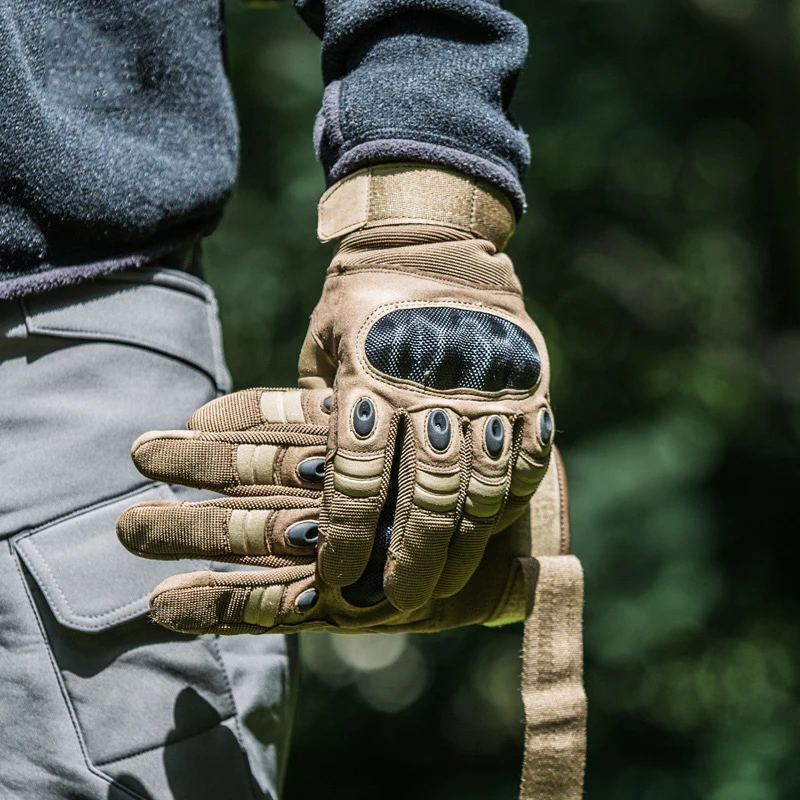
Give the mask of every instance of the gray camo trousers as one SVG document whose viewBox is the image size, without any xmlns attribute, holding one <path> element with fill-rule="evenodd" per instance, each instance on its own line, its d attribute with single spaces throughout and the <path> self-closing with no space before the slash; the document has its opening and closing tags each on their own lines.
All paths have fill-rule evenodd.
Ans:
<svg viewBox="0 0 800 800">
<path fill-rule="evenodd" d="M 174 270 L 127 271 L 93 283 L 0 303 L 0 799 L 5 800 L 124 800 L 245 800 L 278 797 L 286 759 L 295 691 L 294 647 L 283 637 L 183 636 L 159 628 L 146 617 L 149 591 L 161 580 L 175 572 L 208 567 L 206 563 L 145 561 L 128 554 L 115 538 L 115 520 L 126 506 L 149 497 L 200 499 L 207 493 L 150 482 L 134 470 L 129 455 L 131 442 L 145 430 L 180 428 L 196 408 L 229 388 L 213 292 L 202 281 Z"/>
</svg>

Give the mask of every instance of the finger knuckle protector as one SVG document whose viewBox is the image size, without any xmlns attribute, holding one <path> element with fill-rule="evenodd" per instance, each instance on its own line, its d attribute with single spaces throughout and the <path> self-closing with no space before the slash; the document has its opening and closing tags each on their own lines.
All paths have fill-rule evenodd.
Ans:
<svg viewBox="0 0 800 800">
<path fill-rule="evenodd" d="M 536 461 L 524 453 L 519 453 L 513 470 L 510 488 L 510 494 L 520 498 L 530 497 L 535 491 L 542 479 L 546 469 L 546 463 Z"/>
<path fill-rule="evenodd" d="M 265 628 L 275 627 L 283 599 L 284 589 L 283 585 L 262 586 L 251 588 L 243 609 L 242 616 L 242 622 Z"/>
<path fill-rule="evenodd" d="M 267 390 L 262 393 L 259 402 L 260 409 L 263 416 L 263 420 L 269 423 L 286 424 L 301 424 L 307 422 L 303 406 L 301 390 Z"/>
<path fill-rule="evenodd" d="M 260 510 L 253 510 L 233 509 L 228 520 L 228 535 L 231 552 L 237 555 L 261 555 L 271 553 L 265 534 L 267 523 L 274 512 L 268 509 Z"/>
<path fill-rule="evenodd" d="M 382 485 L 385 468 L 385 458 L 383 454 L 378 454 L 356 458 L 337 453 L 334 459 L 334 489 L 347 497 L 362 498 L 378 497 Z"/>
<path fill-rule="evenodd" d="M 505 495 L 505 478 L 500 481 L 487 479 L 477 474 L 472 474 L 468 486 L 465 504 L 465 510 L 467 514 L 482 519 L 495 516 L 500 511 Z"/>
<path fill-rule="evenodd" d="M 272 484 L 274 479 L 274 466 L 279 447 L 271 444 L 256 445 L 252 444 L 240 444 L 236 450 L 236 467 L 239 483 L 243 485 L 265 485 Z"/>
<path fill-rule="evenodd" d="M 536 386 L 541 376 L 541 356 L 531 337 L 517 324 L 499 315 L 478 308 L 455 305 L 423 305 L 394 308 L 376 319 L 369 328 L 364 341 L 364 351 L 369 364 L 376 370 L 391 378 L 409 381 L 434 390 L 470 389 L 485 392 L 496 392 L 506 390 L 529 390 Z"/>
<path fill-rule="evenodd" d="M 420 508 L 433 512 L 446 513 L 454 510 L 458 502 L 461 478 L 459 472 L 444 473 L 428 470 L 418 464 L 416 471 L 416 479 L 413 497 L 414 504 Z"/>
</svg>

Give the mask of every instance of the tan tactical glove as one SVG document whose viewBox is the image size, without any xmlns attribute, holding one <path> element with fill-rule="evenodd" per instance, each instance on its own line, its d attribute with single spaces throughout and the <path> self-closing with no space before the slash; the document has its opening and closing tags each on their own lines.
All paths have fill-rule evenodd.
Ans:
<svg viewBox="0 0 800 800">
<path fill-rule="evenodd" d="M 328 191 L 320 205 L 320 238 L 341 239 L 300 358 L 301 392 L 250 390 L 215 401 L 194 414 L 187 432 L 146 435 L 133 446 L 136 465 L 149 477 L 223 491 L 241 499 L 194 506 L 133 509 L 120 522 L 120 537 L 133 551 L 166 557 L 195 554 L 293 570 L 289 573 L 188 577 L 154 597 L 155 617 L 177 628 L 226 630 L 295 625 L 297 608 L 330 597 L 304 619 L 348 627 L 377 624 L 389 613 L 394 624 L 429 618 L 433 608 L 452 608 L 478 567 L 490 538 L 521 516 L 547 468 L 554 427 L 547 399 L 549 368 L 542 336 L 525 312 L 520 287 L 508 257 L 497 253 L 513 229 L 513 217 L 504 198 L 487 186 L 442 168 L 401 165 L 363 170 Z M 168 616 L 164 603 L 180 594 L 219 610 L 224 596 L 231 605 L 220 618 L 203 616 L 200 626 Z M 251 610 L 242 628 L 249 589 L 232 590 L 235 581 L 262 588 L 264 615 L 254 624 Z M 497 541 L 485 558 L 502 552 L 499 581 L 505 587 L 511 553 L 530 554 Z M 320 545 L 315 572 L 313 548 L 299 538 L 319 513 Z M 461 624 L 489 619 L 500 597 L 486 590 L 494 605 Z M 435 601 L 454 596 L 451 606 Z"/>
<path fill-rule="evenodd" d="M 175 576 L 158 586 L 151 597 L 151 616 L 164 626 L 188 633 L 254 633 L 328 629 L 340 632 L 432 631 L 476 623 L 502 624 L 526 617 L 522 684 L 526 721 L 526 743 L 521 792 L 522 800 L 581 799 L 585 753 L 586 700 L 582 685 L 582 569 L 570 555 L 566 487 L 561 460 L 552 445 L 553 425 L 548 404 L 548 363 L 542 337 L 527 315 L 509 259 L 499 254 L 514 221 L 503 199 L 487 187 L 444 169 L 404 165 L 364 170 L 334 187 L 320 203 L 320 238 L 341 240 L 301 354 L 301 390 L 252 389 L 217 399 L 193 414 L 186 431 L 145 434 L 133 446 L 134 463 L 151 478 L 221 491 L 229 497 L 200 503 L 164 502 L 135 505 L 119 519 L 118 537 L 135 554 L 155 558 L 198 558 L 239 563 L 251 571 L 207 571 Z"/>
<path fill-rule="evenodd" d="M 543 338 L 525 311 L 520 286 L 509 259 L 496 251 L 511 233 L 514 218 L 501 194 L 447 170 L 404 166 L 367 169 L 338 184 L 321 200 L 320 217 L 322 238 L 341 238 L 300 358 L 301 387 L 334 386 L 319 561 L 320 576 L 331 586 L 350 587 L 358 581 L 377 546 L 386 560 L 382 590 L 397 609 L 414 610 L 434 598 L 458 593 L 476 569 L 489 537 L 513 522 L 527 505 L 546 468 L 554 428 L 548 404 L 549 366 Z M 381 540 L 388 526 L 380 518 L 393 515 L 390 541 Z"/>
</svg>

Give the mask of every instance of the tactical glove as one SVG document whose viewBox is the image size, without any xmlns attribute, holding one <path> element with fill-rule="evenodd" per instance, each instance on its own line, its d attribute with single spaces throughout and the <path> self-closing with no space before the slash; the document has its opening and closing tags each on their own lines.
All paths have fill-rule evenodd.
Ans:
<svg viewBox="0 0 800 800">
<path fill-rule="evenodd" d="M 316 569 L 316 552 L 319 515 L 324 496 L 321 480 L 313 466 L 326 448 L 329 390 L 277 390 L 249 389 L 215 400 L 198 410 L 189 421 L 187 431 L 145 434 L 132 447 L 136 467 L 153 478 L 225 492 L 228 497 L 203 502 L 153 501 L 133 506 L 118 520 L 118 536 L 126 547 L 139 556 L 162 559 L 200 559 L 237 563 L 252 570 L 237 572 L 204 571 L 171 577 L 155 589 L 151 599 L 151 616 L 162 625 L 188 633 L 255 633 L 323 629 L 347 631 L 432 631 L 478 623 L 502 624 L 522 619 L 525 613 L 525 589 L 518 556 L 555 555 L 569 551 L 566 487 L 560 460 L 555 452 L 539 491 L 517 522 L 491 539 L 478 569 L 464 588 L 449 598 L 432 599 L 414 610 L 399 610 L 386 599 L 367 608 L 350 604 L 339 587 L 329 586 Z"/>
<path fill-rule="evenodd" d="M 321 239 L 341 239 L 308 331 L 300 362 L 301 387 L 333 386 L 326 486 L 321 513 L 320 577 L 359 605 L 387 597 L 398 610 L 416 610 L 434 597 L 450 597 L 464 586 L 477 567 L 490 536 L 513 522 L 527 505 L 546 469 L 554 427 L 548 403 L 549 366 L 543 338 L 525 311 L 521 288 L 508 257 L 497 252 L 513 228 L 513 216 L 503 196 L 489 187 L 446 170 L 404 165 L 369 169 L 343 181 L 324 196 L 320 207 Z M 362 576 L 369 560 L 385 561 L 382 586 Z"/>
</svg>

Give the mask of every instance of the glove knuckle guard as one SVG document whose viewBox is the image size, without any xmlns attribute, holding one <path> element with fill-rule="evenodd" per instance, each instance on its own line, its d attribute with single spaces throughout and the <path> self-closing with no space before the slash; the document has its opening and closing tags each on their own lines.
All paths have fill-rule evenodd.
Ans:
<svg viewBox="0 0 800 800">
<path fill-rule="evenodd" d="M 541 363 L 539 353 L 531 338 L 518 325 L 496 314 L 460 306 L 425 305 L 399 308 L 379 316 L 370 326 L 363 345 L 367 361 L 377 371 L 388 377 L 411 382 L 423 387 L 439 391 L 465 389 L 491 393 L 506 390 L 529 390 L 537 384 L 541 373 Z"/>
</svg>

